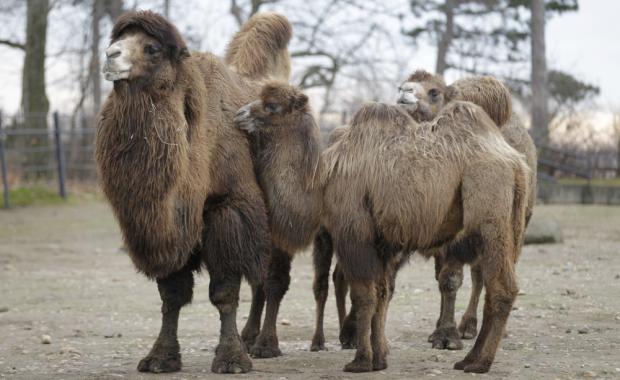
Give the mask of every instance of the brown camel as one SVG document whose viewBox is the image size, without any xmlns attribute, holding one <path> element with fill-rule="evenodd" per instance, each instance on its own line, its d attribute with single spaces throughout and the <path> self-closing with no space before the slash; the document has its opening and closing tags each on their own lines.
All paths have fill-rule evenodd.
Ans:
<svg viewBox="0 0 620 380">
<path fill-rule="evenodd" d="M 399 106 L 372 104 L 364 106 L 355 116 L 351 124 L 323 154 L 326 169 L 323 173 L 325 184 L 324 200 L 325 226 L 331 235 L 342 273 L 350 288 L 355 316 L 357 350 L 354 360 L 345 367 L 345 371 L 361 372 L 387 368 L 387 348 L 385 336 L 385 320 L 396 270 L 408 253 L 448 244 L 446 252 L 448 258 L 468 263 L 476 262 L 481 269 L 486 292 L 482 329 L 473 348 L 463 360 L 455 364 L 455 368 L 471 372 L 487 372 L 492 363 L 517 291 L 514 267 L 521 248 L 525 219 L 526 200 L 529 193 L 527 178 L 528 168 L 521 155 L 506 143 L 496 126 L 483 109 L 470 102 L 452 101 L 431 122 L 417 123 Z"/>
<path fill-rule="evenodd" d="M 411 116 L 418 121 L 432 120 L 448 101 L 455 100 L 470 101 L 482 107 L 498 126 L 505 140 L 516 150 L 523 155 L 529 168 L 528 183 L 531 190 L 527 199 L 526 218 L 526 228 L 532 213 L 536 195 L 536 149 L 532 139 L 518 117 L 512 113 L 510 107 L 501 106 L 512 103 L 508 89 L 498 80 L 492 77 L 471 77 L 458 80 L 447 87 L 441 77 L 418 69 L 399 88 L 399 102 L 410 111 Z M 433 256 L 435 260 L 435 274 L 441 294 L 440 316 L 437 321 L 435 331 L 427 338 L 434 348 L 443 349 L 463 349 L 461 338 L 472 339 L 477 335 L 477 310 L 479 299 L 483 286 L 482 273 L 478 265 L 471 265 L 472 290 L 468 306 L 457 329 L 455 318 L 455 306 L 456 294 L 462 283 L 463 277 L 463 264 L 446 256 L 445 246 L 441 248 L 420 252 L 427 257 Z"/>
<path fill-rule="evenodd" d="M 241 108 L 235 118 L 236 126 L 247 132 L 250 138 L 254 164 L 259 183 L 266 196 L 273 247 L 265 287 L 267 305 L 264 325 L 250 350 L 251 356 L 264 358 L 282 355 L 278 343 L 276 327 L 278 309 L 282 299 L 288 288 L 290 281 L 290 265 L 294 254 L 310 244 L 319 227 L 321 215 L 322 189 L 315 185 L 315 177 L 321 169 L 319 131 L 311 112 L 306 95 L 292 86 L 276 82 L 269 82 L 262 88 L 259 99 Z"/>
<path fill-rule="evenodd" d="M 107 80 L 114 81 L 114 87 L 105 103 L 98 121 L 96 143 L 96 159 L 104 193 L 111 204 L 121 228 L 130 257 L 138 270 L 156 281 L 162 302 L 162 323 L 159 335 L 148 355 L 139 362 L 138 369 L 145 372 L 168 372 L 181 370 L 181 357 L 177 334 L 178 319 L 181 307 L 191 302 L 194 282 L 192 274 L 206 268 L 210 276 L 209 297 L 221 316 L 220 338 L 211 369 L 219 373 L 236 373 L 250 371 L 252 364 L 237 332 L 236 317 L 241 279 L 245 277 L 255 290 L 262 286 L 270 243 L 267 209 L 251 163 L 250 149 L 246 136 L 231 125 L 235 112 L 257 94 L 260 86 L 255 80 L 281 76 L 288 65 L 287 45 L 291 35 L 291 27 L 284 17 L 274 14 L 256 15 L 233 39 L 226 63 L 214 55 L 189 52 L 178 30 L 160 15 L 146 11 L 123 14 L 114 26 L 103 71 Z M 255 68 L 255 61 L 244 61 L 264 56 L 266 64 Z M 242 41 L 253 40 L 253 44 L 244 48 Z"/>
</svg>

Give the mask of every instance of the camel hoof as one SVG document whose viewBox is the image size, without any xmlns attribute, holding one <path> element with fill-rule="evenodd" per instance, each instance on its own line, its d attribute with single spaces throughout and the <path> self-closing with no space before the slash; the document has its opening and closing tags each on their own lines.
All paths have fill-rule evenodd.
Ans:
<svg viewBox="0 0 620 380">
<path fill-rule="evenodd" d="M 458 328 L 460 335 L 463 339 L 474 339 L 477 335 L 477 318 L 463 318 L 460 323 Z"/>
<path fill-rule="evenodd" d="M 311 344 L 310 351 L 314 352 L 321 351 L 327 351 L 327 349 L 325 346 L 325 341 L 324 337 L 318 337 L 320 338 L 315 337 L 312 342 Z"/>
<path fill-rule="evenodd" d="M 373 363 L 368 360 L 361 360 L 355 359 L 355 360 L 345 366 L 344 369 L 345 372 L 355 372 L 353 373 L 369 372 L 373 371 Z"/>
<path fill-rule="evenodd" d="M 137 367 L 138 371 L 141 372 L 161 373 L 170 372 L 175 372 L 180 370 L 182 365 L 181 361 L 181 357 L 180 353 L 175 353 L 173 354 L 151 355 L 147 356 L 140 361 Z"/>
<path fill-rule="evenodd" d="M 450 327 L 448 328 L 438 328 L 429 336 L 428 341 L 432 343 L 432 347 L 436 349 L 461 350 L 463 346 L 459 333 L 455 327 Z"/>
<path fill-rule="evenodd" d="M 491 363 L 483 360 L 484 361 L 477 361 L 467 365 L 463 368 L 463 371 L 467 373 L 485 373 L 489 372 L 491 365 Z"/>
<path fill-rule="evenodd" d="M 376 358 L 374 358 L 373 361 L 373 369 L 374 371 L 378 371 L 386 369 L 388 367 L 386 358 L 380 358 L 382 359 Z"/>
<path fill-rule="evenodd" d="M 278 343 L 273 344 L 269 344 L 262 342 L 259 338 L 259 340 L 250 350 L 250 355 L 254 358 L 272 358 L 277 357 L 282 355 L 282 353 L 278 346 Z"/>
<path fill-rule="evenodd" d="M 216 355 L 213 360 L 211 368 L 212 372 L 220 374 L 226 373 L 231 374 L 248 373 L 252 368 L 252 363 L 240 341 L 238 339 L 237 342 L 225 343 L 219 344 L 216 349 Z"/>
</svg>

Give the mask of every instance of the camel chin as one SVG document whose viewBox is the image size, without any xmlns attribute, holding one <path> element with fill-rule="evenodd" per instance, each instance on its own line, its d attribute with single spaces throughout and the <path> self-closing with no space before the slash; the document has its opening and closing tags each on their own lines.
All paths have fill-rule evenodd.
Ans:
<svg viewBox="0 0 620 380">
<path fill-rule="evenodd" d="M 129 78 L 129 70 L 124 70 L 126 71 L 110 71 L 104 72 L 104 78 L 109 81 L 113 81 L 112 82 Z"/>
</svg>

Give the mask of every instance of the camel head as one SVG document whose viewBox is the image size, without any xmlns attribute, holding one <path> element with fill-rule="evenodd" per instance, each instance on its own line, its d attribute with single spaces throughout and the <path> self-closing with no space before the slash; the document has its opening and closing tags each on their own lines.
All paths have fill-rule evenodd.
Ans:
<svg viewBox="0 0 620 380">
<path fill-rule="evenodd" d="M 269 82 L 262 87 L 259 99 L 244 106 L 236 114 L 234 120 L 236 127 L 250 133 L 256 132 L 260 129 L 285 127 L 290 126 L 296 126 L 291 121 L 294 116 L 309 111 L 308 101 L 308 97 L 298 89 L 287 84 L 276 82 Z"/>
<path fill-rule="evenodd" d="M 397 103 L 405 107 L 410 114 L 418 121 L 428 121 L 433 119 L 445 105 L 456 96 L 456 91 L 452 86 L 447 86 L 440 76 L 434 75 L 422 70 L 417 70 L 405 81 L 398 87 L 399 93 Z"/>
<path fill-rule="evenodd" d="M 154 85 L 158 88 L 165 88 L 167 83 L 173 83 L 177 67 L 183 59 L 189 56 L 187 47 L 176 27 L 160 15 L 150 11 L 132 11 L 122 15 L 113 27 L 110 44 L 106 50 L 106 60 L 103 66 L 103 73 L 106 79 L 114 82 L 125 81 L 147 85 Z"/>
</svg>

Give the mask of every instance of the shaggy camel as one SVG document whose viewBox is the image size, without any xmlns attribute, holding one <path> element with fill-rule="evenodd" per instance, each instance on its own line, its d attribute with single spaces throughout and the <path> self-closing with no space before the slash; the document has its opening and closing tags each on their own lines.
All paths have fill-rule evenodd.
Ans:
<svg viewBox="0 0 620 380">
<path fill-rule="evenodd" d="M 463 262 L 479 264 L 487 291 L 481 332 L 473 348 L 463 360 L 455 364 L 455 368 L 470 372 L 487 372 L 492 364 L 506 322 L 518 290 L 513 269 L 521 248 L 525 219 L 526 200 L 529 190 L 526 177 L 528 169 L 520 154 L 507 144 L 492 120 L 480 107 L 468 102 L 454 101 L 443 108 L 432 122 L 417 123 L 401 107 L 382 104 L 367 104 L 356 114 L 351 124 L 323 154 L 326 170 L 322 173 L 325 184 L 324 200 L 325 226 L 331 235 L 342 273 L 350 288 L 355 315 L 357 351 L 354 360 L 345 366 L 345 371 L 362 372 L 387 368 L 387 348 L 384 327 L 395 271 L 409 253 L 447 244 L 447 257 Z"/>
<path fill-rule="evenodd" d="M 156 281 L 162 302 L 162 323 L 159 335 L 148 355 L 138 363 L 138 370 L 146 372 L 168 372 L 181 370 L 181 359 L 177 330 L 180 308 L 191 302 L 194 282 L 193 273 L 206 268 L 210 275 L 209 298 L 219 311 L 221 324 L 220 337 L 211 369 L 219 373 L 248 372 L 253 365 L 237 332 L 236 316 L 241 278 L 245 277 L 255 290 L 262 285 L 270 245 L 267 209 L 251 163 L 250 148 L 245 135 L 231 125 L 235 112 L 257 94 L 260 86 L 255 79 L 288 76 L 287 44 L 291 36 L 291 27 L 286 18 L 275 14 L 257 15 L 234 37 L 225 62 L 212 54 L 190 53 L 177 29 L 160 15 L 146 11 L 123 14 L 114 25 L 103 71 L 106 79 L 114 82 L 114 87 L 103 107 L 98 121 L 96 143 L 96 159 L 104 193 L 112 206 L 132 260 L 138 270 Z"/>
<path fill-rule="evenodd" d="M 289 286 L 291 261 L 295 253 L 310 244 L 319 227 L 321 215 L 322 189 L 315 185 L 315 176 L 321 168 L 320 163 L 319 129 L 315 122 L 308 104 L 308 98 L 300 91 L 291 86 L 276 82 L 269 82 L 262 88 L 259 99 L 241 108 L 235 118 L 236 126 L 247 132 L 250 138 L 254 164 L 259 183 L 266 196 L 273 247 L 265 287 L 267 305 L 264 325 L 250 351 L 252 356 L 265 358 L 281 355 L 276 330 L 277 315 L 280 303 Z"/>
<path fill-rule="evenodd" d="M 500 131 L 507 142 L 520 153 L 524 155 L 529 168 L 528 183 L 530 191 L 527 201 L 526 216 L 526 227 L 531 217 L 536 195 L 536 148 L 529 134 L 516 115 L 512 114 L 510 107 L 502 106 L 511 103 L 509 91 L 501 82 L 492 77 L 470 77 L 456 81 L 451 86 L 446 86 L 441 77 L 418 69 L 399 88 L 399 103 L 406 107 L 417 121 L 431 120 L 450 100 L 461 100 L 470 101 L 482 107 L 500 128 Z M 463 349 L 461 338 L 472 339 L 477 335 L 477 310 L 479 299 L 483 286 L 482 272 L 478 264 L 471 265 L 472 290 L 468 306 L 457 329 L 455 318 L 455 306 L 456 294 L 462 283 L 463 277 L 463 264 L 447 256 L 445 246 L 440 248 L 420 252 L 427 257 L 433 256 L 435 260 L 435 274 L 441 294 L 440 316 L 437 321 L 435 331 L 427 338 L 434 348 L 443 349 Z"/>
</svg>

